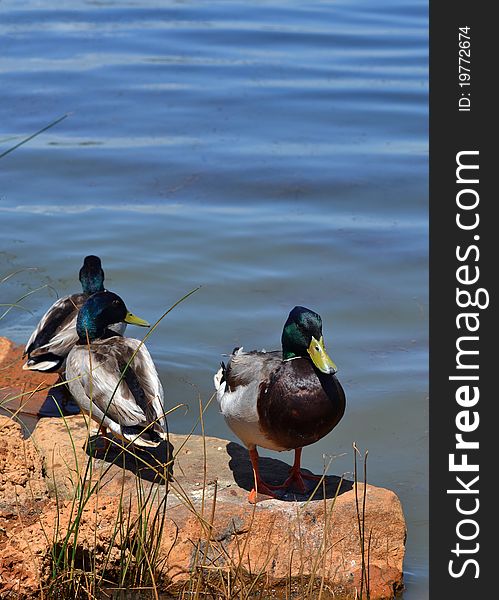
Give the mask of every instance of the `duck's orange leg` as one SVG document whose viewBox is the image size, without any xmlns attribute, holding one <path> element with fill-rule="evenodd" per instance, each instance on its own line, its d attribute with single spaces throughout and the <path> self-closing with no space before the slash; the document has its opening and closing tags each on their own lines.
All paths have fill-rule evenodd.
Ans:
<svg viewBox="0 0 499 600">
<path fill-rule="evenodd" d="M 293 486 L 297 491 L 303 494 L 307 493 L 307 487 L 304 482 L 304 479 L 309 480 L 317 481 L 321 479 L 321 476 L 305 473 L 301 471 L 301 458 L 302 448 L 297 448 L 295 451 L 294 463 L 289 472 L 289 475 L 285 482 L 279 486 L 274 486 L 278 489 L 287 489 Z"/>
<path fill-rule="evenodd" d="M 256 447 L 248 448 L 250 458 L 252 465 L 254 474 L 255 486 L 249 494 L 248 499 L 251 504 L 256 504 L 257 500 L 257 494 L 264 494 L 276 498 L 276 497 L 269 485 L 264 482 L 260 477 L 258 464 L 259 456 Z"/>
<path fill-rule="evenodd" d="M 107 435 L 107 429 L 104 425 L 100 425 L 96 436 L 95 443 L 96 445 L 93 450 L 93 455 L 96 457 L 103 455 L 106 456 L 108 452 L 111 442 Z M 103 446 L 98 448 L 97 444 L 101 439 L 103 442 Z"/>
</svg>

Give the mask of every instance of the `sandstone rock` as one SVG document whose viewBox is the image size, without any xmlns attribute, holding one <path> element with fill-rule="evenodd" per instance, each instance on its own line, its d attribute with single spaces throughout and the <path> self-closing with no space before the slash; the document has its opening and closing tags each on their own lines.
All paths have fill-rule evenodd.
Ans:
<svg viewBox="0 0 499 600">
<path fill-rule="evenodd" d="M 15 344 L 6 338 L 0 336 L 0 407 L 3 413 L 13 414 L 21 412 L 26 416 L 36 416 L 43 405 L 47 400 L 48 392 L 58 379 L 57 374 L 28 371 L 24 371 L 22 367 L 26 360 L 22 358 L 24 347 Z"/>
<path fill-rule="evenodd" d="M 0 596 L 10 591 L 19 592 L 24 589 L 35 590 L 38 584 L 34 558 L 29 551 L 31 539 L 29 528 L 33 525 L 50 502 L 42 468 L 42 461 L 31 440 L 23 440 L 21 426 L 8 417 L 0 416 Z M 41 545 L 45 549 L 46 543 Z"/>
<path fill-rule="evenodd" d="M 0 366 L 2 363 L 9 354 L 13 345 L 13 344 L 9 339 L 4 337 L 0 337 Z"/>
<path fill-rule="evenodd" d="M 16 503 L 21 506 L 46 499 L 48 493 L 42 470 L 42 461 L 31 440 L 23 440 L 21 426 L 10 418 L 0 415 L 0 514 L 11 514 L 13 507 Z"/>
<path fill-rule="evenodd" d="M 172 480 L 158 484 L 146 477 L 142 482 L 143 493 L 150 491 L 157 505 L 167 493 L 166 514 L 167 519 L 161 543 L 161 552 L 167 558 L 164 573 L 169 589 L 179 592 L 192 577 L 194 564 L 203 576 L 239 571 L 250 577 L 262 574 L 276 589 L 311 577 L 324 578 L 327 588 L 337 596 L 353 598 L 360 589 L 362 558 L 354 485 L 329 475 L 312 500 L 288 492 L 280 500 L 263 498 L 255 508 L 248 504 L 247 495 L 252 486 L 252 470 L 246 449 L 237 444 L 216 438 L 171 434 L 170 439 L 174 463 Z M 394 492 L 368 485 L 366 491 L 365 542 L 365 562 L 369 558 L 369 589 L 371 598 L 392 598 L 401 588 L 405 538 L 405 522 L 399 501 Z M 33 432 L 33 440 L 45 458 L 47 481 L 68 499 L 73 494 L 77 471 L 84 469 L 90 456 L 84 448 L 88 435 L 88 429 L 82 415 L 63 419 L 42 419 Z M 90 553 L 97 531 L 99 543 L 105 545 L 105 533 L 113 530 L 121 498 L 137 507 L 137 472 L 145 468 L 142 462 L 128 461 L 123 469 L 123 456 L 110 466 L 109 459 L 121 456 L 117 450 L 103 460 L 93 460 L 93 480 L 100 479 L 99 500 L 94 498 L 86 505 L 84 522 L 94 526 L 81 528 L 78 542 Z M 283 482 L 290 467 L 278 459 L 262 458 L 262 476 L 273 483 Z M 363 484 L 358 484 L 357 496 L 362 506 Z M 61 514 L 61 522 L 66 521 L 65 507 Z M 153 460 L 142 455 L 142 461 Z"/>
</svg>

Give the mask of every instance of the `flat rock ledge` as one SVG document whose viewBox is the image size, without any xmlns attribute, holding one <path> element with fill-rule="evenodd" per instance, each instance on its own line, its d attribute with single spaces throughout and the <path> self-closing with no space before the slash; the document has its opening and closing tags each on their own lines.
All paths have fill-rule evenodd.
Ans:
<svg viewBox="0 0 499 600">
<path fill-rule="evenodd" d="M 53 571 L 54 551 L 67 539 L 70 550 L 75 543 L 81 565 L 91 563 L 113 582 L 128 548 L 124 548 L 146 519 L 151 525 L 163 522 L 154 564 L 158 566 L 156 581 L 169 598 L 179 596 L 201 577 L 207 582 L 236 577 L 263 582 L 274 598 L 302 598 L 308 585 L 320 589 L 322 598 L 355 599 L 369 590 L 371 600 L 391 599 L 402 590 L 406 527 L 400 501 L 392 491 L 367 484 L 365 491 L 365 514 L 362 520 L 364 485 L 327 475 L 312 497 L 285 493 L 276 499 L 260 496 L 256 507 L 246 501 L 254 479 L 247 451 L 241 445 L 217 438 L 171 434 L 169 442 L 151 452 L 131 451 L 112 441 L 106 453 L 103 437 L 97 437 L 81 414 L 59 418 L 41 418 L 29 436 L 13 418 L 0 415 L 0 598 L 36 598 L 47 597 Z M 279 459 L 262 458 L 262 477 L 273 484 L 285 480 L 289 466 Z M 69 533 L 78 513 L 79 519 L 78 534 Z M 363 552 L 359 527 L 364 533 Z"/>
</svg>

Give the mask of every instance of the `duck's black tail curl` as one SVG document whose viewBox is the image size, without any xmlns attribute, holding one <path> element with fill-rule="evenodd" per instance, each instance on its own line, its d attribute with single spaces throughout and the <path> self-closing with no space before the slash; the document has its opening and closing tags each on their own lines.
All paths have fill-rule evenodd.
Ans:
<svg viewBox="0 0 499 600">
<path fill-rule="evenodd" d="M 222 375 L 220 380 L 220 384 L 226 381 L 226 366 L 224 362 L 222 361 L 221 360 L 220 366 L 222 371 Z"/>
</svg>

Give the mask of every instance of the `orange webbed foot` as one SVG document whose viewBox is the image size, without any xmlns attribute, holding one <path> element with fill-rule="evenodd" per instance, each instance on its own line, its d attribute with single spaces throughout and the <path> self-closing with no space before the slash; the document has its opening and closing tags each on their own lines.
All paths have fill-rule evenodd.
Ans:
<svg viewBox="0 0 499 600">
<path fill-rule="evenodd" d="M 258 500 L 258 496 L 261 494 L 266 496 L 270 496 L 271 498 L 278 499 L 278 498 L 274 493 L 267 485 L 261 482 L 258 486 L 258 493 L 254 487 L 248 495 L 248 501 L 252 504 L 256 504 Z"/>
</svg>

